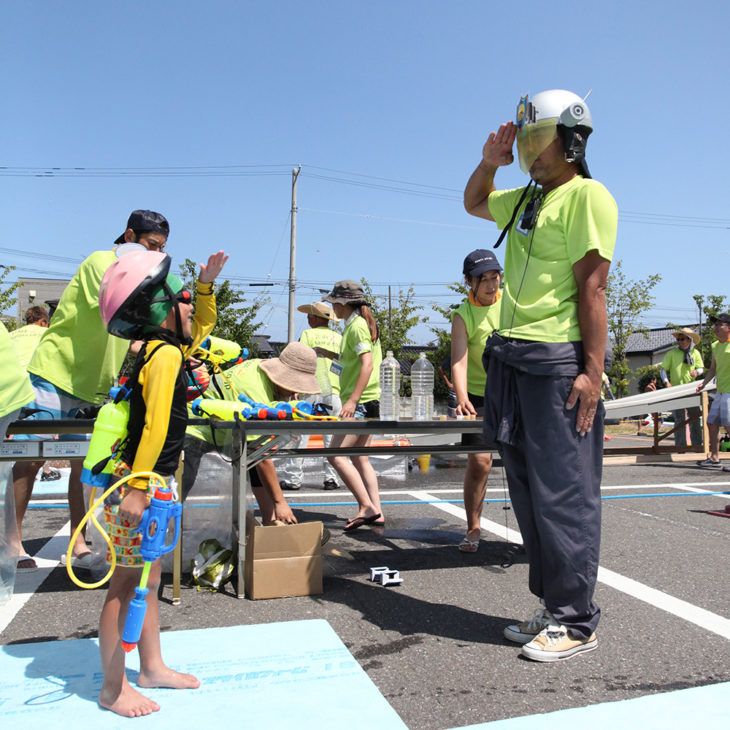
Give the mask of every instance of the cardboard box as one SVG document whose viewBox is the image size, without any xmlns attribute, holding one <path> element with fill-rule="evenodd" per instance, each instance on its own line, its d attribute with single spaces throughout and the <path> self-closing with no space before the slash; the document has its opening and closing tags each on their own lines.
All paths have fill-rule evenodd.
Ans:
<svg viewBox="0 0 730 730">
<path fill-rule="evenodd" d="M 256 524 L 252 512 L 247 512 L 246 524 L 245 591 L 250 599 L 262 599 L 319 594 L 323 593 L 322 574 L 321 538 L 323 526 L 321 521 L 292 525 L 264 527 Z"/>
</svg>

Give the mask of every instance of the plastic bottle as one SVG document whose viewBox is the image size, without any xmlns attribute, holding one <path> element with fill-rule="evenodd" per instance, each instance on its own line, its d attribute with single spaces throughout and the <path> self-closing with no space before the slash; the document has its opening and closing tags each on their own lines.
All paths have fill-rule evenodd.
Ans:
<svg viewBox="0 0 730 730">
<path fill-rule="evenodd" d="M 414 421 L 433 420 L 434 388 L 434 367 L 426 358 L 425 353 L 421 353 L 411 369 L 412 411 Z"/>
<path fill-rule="evenodd" d="M 382 360 L 380 367 L 380 386 L 381 390 L 380 403 L 380 420 L 389 421 L 398 421 L 400 408 L 400 391 L 401 375 L 400 364 L 394 357 L 392 351 L 388 350 L 386 354 L 386 358 Z"/>
</svg>

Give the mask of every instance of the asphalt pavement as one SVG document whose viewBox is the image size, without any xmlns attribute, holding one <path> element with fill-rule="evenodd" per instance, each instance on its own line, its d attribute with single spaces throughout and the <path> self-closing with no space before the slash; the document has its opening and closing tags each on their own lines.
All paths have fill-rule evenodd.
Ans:
<svg viewBox="0 0 730 730">
<path fill-rule="evenodd" d="M 602 610 L 598 650 L 552 665 L 534 663 L 519 656 L 519 647 L 502 639 L 505 625 L 530 617 L 538 605 L 528 591 L 525 557 L 515 540 L 516 523 L 506 498 L 506 483 L 502 468 L 495 468 L 489 481 L 480 551 L 462 555 L 455 547 L 464 533 L 464 515 L 459 502 L 465 459 L 457 456 L 447 460 L 432 459 L 429 472 L 409 471 L 404 479 L 381 478 L 386 523 L 384 528 L 364 528 L 346 535 L 341 529 L 355 510 L 347 490 L 322 491 L 321 472 L 308 470 L 302 490 L 286 494 L 299 520 L 321 520 L 333 535 L 324 549 L 324 594 L 315 596 L 257 601 L 237 599 L 230 583 L 218 594 L 183 587 L 181 606 L 172 606 L 170 576 L 162 589 L 161 620 L 162 631 L 325 618 L 408 727 L 438 730 L 710 684 L 730 681 L 730 595 L 730 519 L 708 515 L 707 510 L 723 510 L 730 496 L 707 493 L 730 490 L 730 473 L 702 471 L 691 461 L 629 464 L 606 460 L 603 486 L 603 532 L 600 575 L 595 597 Z M 62 567 L 55 568 L 0 633 L 0 644 L 94 637 L 105 589 L 86 591 L 73 586 Z M 25 519 L 25 548 L 34 555 L 64 526 L 68 512 L 59 505 L 35 503 Z M 369 581 L 369 567 L 386 565 L 401 572 L 403 584 L 384 588 Z"/>
</svg>

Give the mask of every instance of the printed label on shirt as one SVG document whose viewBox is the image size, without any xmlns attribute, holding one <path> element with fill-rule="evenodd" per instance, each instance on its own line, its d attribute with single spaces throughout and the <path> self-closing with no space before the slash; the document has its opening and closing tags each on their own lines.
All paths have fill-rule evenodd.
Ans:
<svg viewBox="0 0 730 730">
<path fill-rule="evenodd" d="M 343 366 L 339 360 L 332 360 L 330 367 L 330 372 L 340 377 L 343 370 Z"/>
<path fill-rule="evenodd" d="M 524 228 L 523 225 L 524 215 L 524 211 L 520 216 L 517 223 L 515 227 L 516 232 L 520 233 L 521 235 L 526 236 L 529 234 L 529 229 Z"/>
</svg>

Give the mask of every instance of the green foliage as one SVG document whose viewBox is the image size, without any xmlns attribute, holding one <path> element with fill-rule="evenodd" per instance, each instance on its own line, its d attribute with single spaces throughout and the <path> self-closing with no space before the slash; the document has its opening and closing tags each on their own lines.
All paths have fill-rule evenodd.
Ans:
<svg viewBox="0 0 730 730">
<path fill-rule="evenodd" d="M 248 304 L 242 290 L 233 286 L 228 279 L 221 281 L 217 279 L 215 289 L 217 313 L 217 322 L 212 334 L 227 340 L 234 341 L 249 350 L 249 357 L 257 357 L 257 346 L 251 340 L 261 326 L 261 322 L 257 321 L 259 310 L 270 300 L 266 296 L 258 297 Z M 195 301 L 196 283 L 200 267 L 193 261 L 187 258 L 180 268 L 181 276 L 187 288 L 194 293 Z"/>
<path fill-rule="evenodd" d="M 401 356 L 404 346 L 416 343 L 408 336 L 408 332 L 420 322 L 422 318 L 418 313 L 423 307 L 414 303 L 415 293 L 412 285 L 405 294 L 401 288 L 395 297 L 391 297 L 390 303 L 388 296 L 375 296 L 368 282 L 363 278 L 361 282 L 372 313 L 378 325 L 383 356 L 391 349 L 397 360 Z"/>
<path fill-rule="evenodd" d="M 700 313 L 705 316 L 700 318 L 700 333 L 701 337 L 699 345 L 697 347 L 701 354 L 706 367 L 710 366 L 712 355 L 711 345 L 717 340 L 714 329 L 709 323 L 712 318 L 723 312 L 727 311 L 726 296 L 708 295 L 692 295 Z"/>
<path fill-rule="evenodd" d="M 636 281 L 627 278 L 623 271 L 622 262 L 617 260 L 609 273 L 606 291 L 606 301 L 609 337 L 613 346 L 613 361 L 607 373 L 615 389 L 616 396 L 621 397 L 627 395 L 632 373 L 626 359 L 626 348 L 629 337 L 635 333 L 648 333 L 641 320 L 642 315 L 651 308 L 655 298 L 649 293 L 661 280 L 661 274 L 650 275 L 647 279 Z"/>
<path fill-rule="evenodd" d="M 4 312 L 14 306 L 18 302 L 15 293 L 21 284 L 17 281 L 13 283 L 5 283 L 5 279 L 11 272 L 15 270 L 16 266 L 10 266 L 0 265 L 0 312 Z"/>
</svg>

